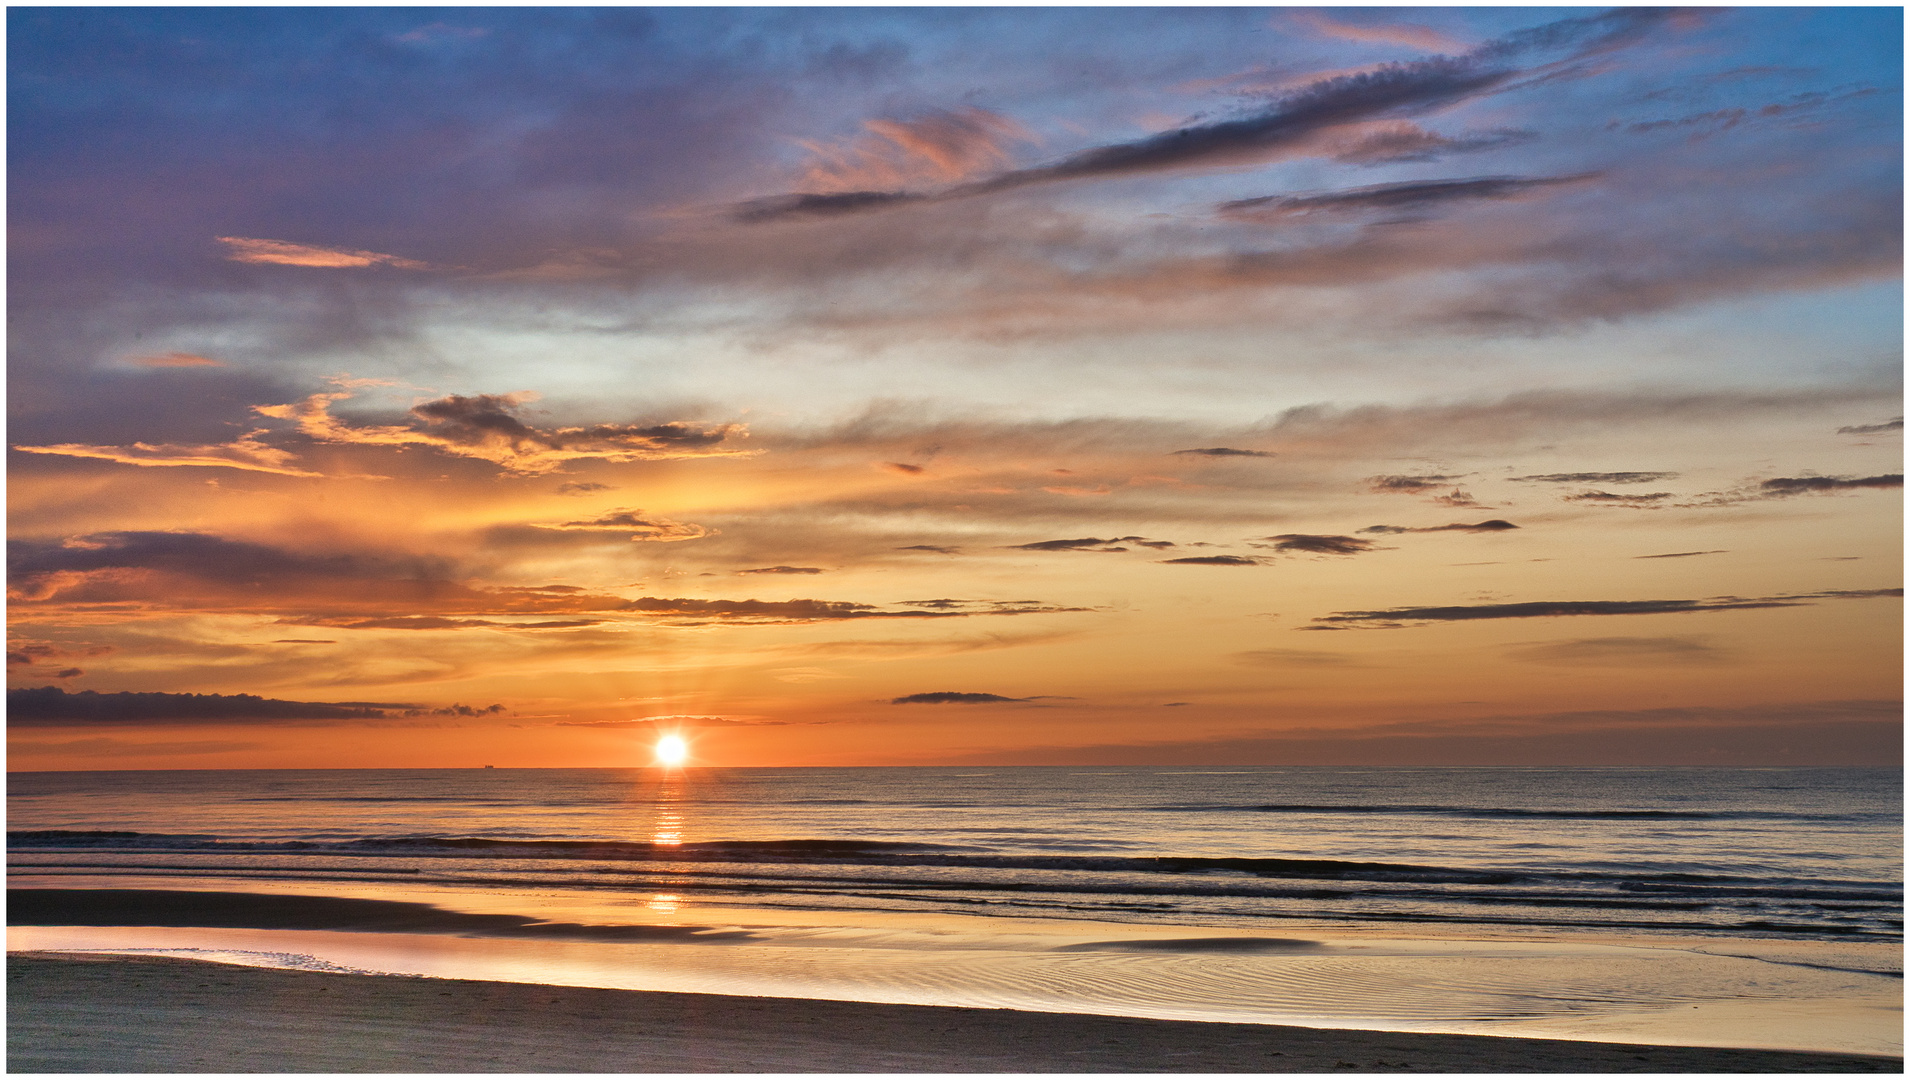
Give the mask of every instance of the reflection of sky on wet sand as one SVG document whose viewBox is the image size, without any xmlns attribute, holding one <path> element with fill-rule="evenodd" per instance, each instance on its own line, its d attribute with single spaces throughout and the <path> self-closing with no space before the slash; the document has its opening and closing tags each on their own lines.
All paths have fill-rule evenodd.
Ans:
<svg viewBox="0 0 1910 1080">
<path fill-rule="evenodd" d="M 1130 926 L 946 918 L 893 921 L 859 928 L 775 925 L 788 914 L 749 912 L 758 941 L 716 944 L 613 944 L 310 931 L 13 927 L 10 950 L 224 950 L 228 961 L 265 966 L 334 966 L 366 971 L 568 985 L 1021 1009 L 1389 1030 L 1542 1036 L 1659 1043 L 1900 1053 L 1900 985 L 1892 978 L 1798 964 L 1892 963 L 1892 947 L 1814 943 L 1731 943 L 1732 956 L 1706 954 L 1702 943 L 1665 939 L 1625 942 L 1401 939 L 1314 933 L 1321 945 L 1303 952 L 1069 948 L 1087 943 L 1162 938 Z"/>
</svg>

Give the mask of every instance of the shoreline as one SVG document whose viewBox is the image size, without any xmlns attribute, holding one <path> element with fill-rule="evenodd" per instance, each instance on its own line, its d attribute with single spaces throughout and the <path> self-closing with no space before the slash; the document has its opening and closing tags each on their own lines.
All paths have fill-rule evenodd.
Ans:
<svg viewBox="0 0 1910 1080">
<path fill-rule="evenodd" d="M 974 1008 L 578 987 L 249 967 L 173 957 L 21 952 L 8 955 L 8 1071 L 13 1072 L 980 1072 L 1902 1072 L 1901 1057 L 1591 1042 L 1513 1037 L 1326 1029 Z"/>
</svg>

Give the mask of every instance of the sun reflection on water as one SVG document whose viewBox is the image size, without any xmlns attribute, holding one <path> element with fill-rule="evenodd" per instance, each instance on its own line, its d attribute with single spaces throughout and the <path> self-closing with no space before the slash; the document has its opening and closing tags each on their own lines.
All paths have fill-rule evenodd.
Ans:
<svg viewBox="0 0 1910 1080">
<path fill-rule="evenodd" d="M 665 771 L 652 799 L 651 843 L 658 846 L 680 846 L 686 840 L 686 823 L 684 813 L 686 779 L 680 770 L 671 769 Z"/>
</svg>

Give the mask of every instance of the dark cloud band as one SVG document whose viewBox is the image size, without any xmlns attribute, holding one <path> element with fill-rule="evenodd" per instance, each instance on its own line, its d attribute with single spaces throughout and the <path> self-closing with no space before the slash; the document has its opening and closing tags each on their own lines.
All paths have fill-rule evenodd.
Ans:
<svg viewBox="0 0 1910 1080">
<path fill-rule="evenodd" d="M 1261 197 L 1235 200 L 1220 204 L 1216 209 L 1224 216 L 1253 220 L 1275 220 L 1287 218 L 1357 216 L 1374 212 L 1423 213 L 1449 204 L 1512 199 L 1533 192 L 1565 185 L 1581 184 L 1596 179 L 1599 174 L 1587 173 L 1560 177 L 1522 177 L 1499 176 L 1381 184 L 1317 194 Z"/>
<path fill-rule="evenodd" d="M 1454 523 L 1442 526 L 1417 528 L 1385 525 L 1370 526 L 1356 531 L 1364 533 L 1391 535 L 1410 533 L 1457 532 L 1478 533 L 1500 532 L 1519 529 L 1517 525 L 1501 519 L 1492 519 L 1475 523 Z"/>
<path fill-rule="evenodd" d="M 966 704 L 1023 703 L 1033 699 L 1009 697 L 988 693 L 964 692 L 925 692 L 893 698 L 889 704 L 901 705 L 908 704 Z"/>
<path fill-rule="evenodd" d="M 1678 474 L 1671 472 L 1579 472 L 1521 476 L 1507 478 L 1513 481 L 1527 482 L 1602 484 L 1614 484 L 1618 485 L 1650 483 L 1676 478 Z"/>
<path fill-rule="evenodd" d="M 123 724 L 212 724 L 299 721 L 379 720 L 421 711 L 418 705 L 360 702 L 320 703 L 269 699 L 247 694 L 224 695 L 151 692 L 121 692 L 104 694 L 89 690 L 69 693 L 55 686 L 7 690 L 8 724 L 15 727 L 55 727 Z"/>
<path fill-rule="evenodd" d="M 1315 618 L 1313 622 L 1324 627 L 1361 628 L 1392 628 L 1441 622 L 1598 615 L 1648 615 L 1805 606 L 1818 599 L 1854 599 L 1902 595 L 1902 588 L 1867 590 L 1840 590 L 1756 598 L 1725 597 L 1694 600 L 1556 601 L 1433 607 L 1413 607 L 1371 611 L 1345 611 Z"/>
<path fill-rule="evenodd" d="M 1274 550 L 1285 552 L 1300 552 L 1341 555 L 1352 555 L 1372 550 L 1376 546 L 1373 541 L 1348 536 L 1305 534 L 1281 534 L 1264 538 L 1274 542 Z"/>
<path fill-rule="evenodd" d="M 1838 477 L 1810 477 L 1778 478 L 1762 481 L 1758 488 L 1763 492 L 1774 495 L 1785 495 L 1802 493 L 1872 488 L 1902 488 L 1904 479 L 1902 474 L 1889 474 L 1860 478 Z"/>
</svg>

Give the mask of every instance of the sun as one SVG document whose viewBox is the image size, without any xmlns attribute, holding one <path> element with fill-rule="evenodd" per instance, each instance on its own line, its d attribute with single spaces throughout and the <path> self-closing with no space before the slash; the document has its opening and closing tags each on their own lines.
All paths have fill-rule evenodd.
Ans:
<svg viewBox="0 0 1910 1080">
<path fill-rule="evenodd" d="M 688 745 L 681 736 L 671 734 L 660 737 L 655 744 L 654 752 L 657 763 L 666 767 L 677 767 L 683 765 L 688 756 Z"/>
</svg>

